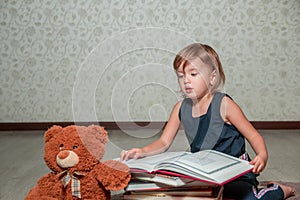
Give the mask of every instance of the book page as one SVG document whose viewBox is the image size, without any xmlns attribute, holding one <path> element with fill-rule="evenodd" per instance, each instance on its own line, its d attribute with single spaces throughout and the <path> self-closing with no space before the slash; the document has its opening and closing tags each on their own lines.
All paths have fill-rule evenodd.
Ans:
<svg viewBox="0 0 300 200">
<path fill-rule="evenodd" d="M 239 159 L 216 151 L 210 150 L 206 150 L 195 153 L 189 154 L 185 154 L 180 157 L 176 161 L 172 162 L 163 162 L 159 164 L 158 169 L 163 170 L 172 171 L 183 174 L 213 183 L 221 184 L 248 171 L 254 167 L 247 162 Z"/>
<path fill-rule="evenodd" d="M 237 164 L 242 161 L 225 156 L 220 156 L 219 152 L 209 151 L 202 151 L 187 155 L 180 157 L 181 158 L 177 161 L 183 163 L 186 165 L 193 166 L 191 167 L 196 168 L 199 170 L 207 174 L 211 174 L 216 172 L 217 171 L 221 170 L 233 165 Z"/>
<path fill-rule="evenodd" d="M 166 162 L 164 161 L 172 162 L 179 159 L 180 158 L 182 154 L 189 153 L 187 152 L 166 152 L 152 156 L 142 158 L 138 159 L 133 159 L 125 161 L 122 162 L 127 165 L 128 165 L 129 168 L 134 169 L 141 169 L 151 172 L 154 170 L 155 166 L 159 164 L 159 163 Z"/>
</svg>

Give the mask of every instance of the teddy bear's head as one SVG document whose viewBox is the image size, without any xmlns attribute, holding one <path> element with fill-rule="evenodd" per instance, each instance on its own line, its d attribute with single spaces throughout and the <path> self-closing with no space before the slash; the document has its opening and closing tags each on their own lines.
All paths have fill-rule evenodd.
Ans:
<svg viewBox="0 0 300 200">
<path fill-rule="evenodd" d="M 59 126 L 54 126 L 47 131 L 44 136 L 45 143 L 44 152 L 44 159 L 48 167 L 55 172 L 61 172 L 67 169 L 67 170 L 71 172 L 90 171 L 99 161 L 103 156 L 105 152 L 105 145 L 108 141 L 108 135 L 104 128 L 100 126 L 93 125 L 87 126 L 77 126 L 74 125 L 63 128 Z"/>
</svg>

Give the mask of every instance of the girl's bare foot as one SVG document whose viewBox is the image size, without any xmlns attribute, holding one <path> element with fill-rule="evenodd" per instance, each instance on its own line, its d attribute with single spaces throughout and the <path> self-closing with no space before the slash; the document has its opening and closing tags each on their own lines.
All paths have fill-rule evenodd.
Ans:
<svg viewBox="0 0 300 200">
<path fill-rule="evenodd" d="M 276 184 L 280 186 L 284 193 L 284 199 L 286 199 L 290 197 L 295 195 L 295 189 L 292 187 L 280 184 L 276 182 L 272 182 L 272 184 Z"/>
</svg>

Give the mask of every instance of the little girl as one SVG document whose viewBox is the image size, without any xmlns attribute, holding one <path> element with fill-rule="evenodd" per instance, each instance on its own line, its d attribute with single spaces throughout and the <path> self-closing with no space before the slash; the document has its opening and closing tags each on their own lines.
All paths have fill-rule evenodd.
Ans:
<svg viewBox="0 0 300 200">
<path fill-rule="evenodd" d="M 238 105 L 226 94 L 219 92 L 223 86 L 225 81 L 225 77 L 221 63 L 217 54 L 210 46 L 198 43 L 194 43 L 181 50 L 176 56 L 173 65 L 178 77 L 179 86 L 185 97 L 183 101 L 177 102 L 172 111 L 167 124 L 160 138 L 152 143 L 142 148 L 134 148 L 128 151 L 121 151 L 121 160 L 135 159 L 160 153 L 166 151 L 173 141 L 181 124 L 182 124 L 189 142 L 191 152 L 196 152 L 205 149 L 213 149 L 243 159 L 247 160 L 254 166 L 253 171 L 225 185 L 224 190 L 224 197 L 238 199 L 268 199 L 272 200 L 281 199 L 286 199 L 294 194 L 293 188 L 275 183 L 270 184 L 267 188 L 261 189 L 257 189 L 258 183 L 256 179 L 256 175 L 263 171 L 267 163 L 268 155 L 265 143 L 261 136 L 247 119 Z M 257 155 L 251 161 L 245 150 L 245 141 L 245 137 Z"/>
</svg>

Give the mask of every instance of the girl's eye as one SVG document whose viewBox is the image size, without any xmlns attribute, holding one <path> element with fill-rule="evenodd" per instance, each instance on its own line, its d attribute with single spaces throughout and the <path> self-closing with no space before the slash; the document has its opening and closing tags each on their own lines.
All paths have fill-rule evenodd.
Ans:
<svg viewBox="0 0 300 200">
<path fill-rule="evenodd" d="M 77 149 L 79 147 L 75 145 L 74 144 L 73 149 Z"/>
<path fill-rule="evenodd" d="M 177 74 L 178 78 L 183 78 L 183 74 Z"/>
<path fill-rule="evenodd" d="M 62 144 L 60 144 L 59 149 L 62 150 L 64 145 Z"/>
</svg>

